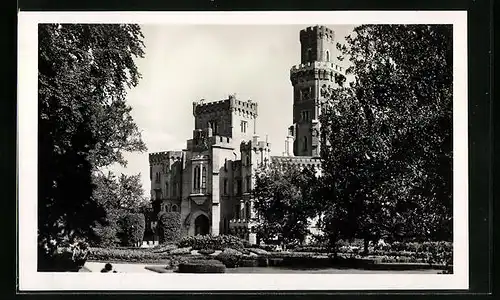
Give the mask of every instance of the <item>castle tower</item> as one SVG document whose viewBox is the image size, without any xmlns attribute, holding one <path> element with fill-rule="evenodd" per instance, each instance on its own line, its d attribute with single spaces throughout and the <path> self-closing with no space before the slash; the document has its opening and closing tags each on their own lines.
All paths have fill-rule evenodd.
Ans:
<svg viewBox="0 0 500 300">
<path fill-rule="evenodd" d="M 242 141 L 247 141 L 251 140 L 256 130 L 257 107 L 257 103 L 250 100 L 244 101 L 237 99 L 235 95 L 230 95 L 227 99 L 219 101 L 207 102 L 200 101 L 198 102 L 193 102 L 193 114 L 195 117 L 195 131 L 207 131 L 209 136 L 219 136 L 231 138 L 236 149 Z"/>
<path fill-rule="evenodd" d="M 296 156 L 310 156 L 317 157 L 320 155 L 319 148 L 319 126 L 318 117 L 320 113 L 321 88 L 336 88 L 342 86 L 345 80 L 343 68 L 334 63 L 335 43 L 334 31 L 324 26 L 309 27 L 300 31 L 301 55 L 301 64 L 292 67 L 290 71 L 290 79 L 293 86 L 294 103 L 293 106 L 293 120 L 292 135 L 294 139 L 293 152 Z"/>
</svg>

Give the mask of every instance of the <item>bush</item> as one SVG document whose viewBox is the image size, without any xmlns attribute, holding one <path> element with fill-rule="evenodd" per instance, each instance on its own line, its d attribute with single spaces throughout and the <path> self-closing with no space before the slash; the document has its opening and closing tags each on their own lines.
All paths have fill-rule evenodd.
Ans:
<svg viewBox="0 0 500 300">
<path fill-rule="evenodd" d="M 211 249 L 202 249 L 198 251 L 199 254 L 208 255 L 215 253 L 215 250 Z"/>
<path fill-rule="evenodd" d="M 242 258 L 239 262 L 239 267 L 258 267 L 259 265 L 259 263 L 257 259 L 251 258 Z"/>
<path fill-rule="evenodd" d="M 179 212 L 163 212 L 158 215 L 158 225 L 159 241 L 160 243 L 173 242 L 177 242 L 181 237 L 181 220 Z"/>
<path fill-rule="evenodd" d="M 225 273 L 226 267 L 220 261 L 214 260 L 194 260 L 192 261 L 184 262 L 179 264 L 178 269 L 178 273 Z"/>
<path fill-rule="evenodd" d="M 215 258 L 220 261 L 228 268 L 234 268 L 238 267 L 240 260 L 242 256 L 241 252 L 238 251 L 233 249 L 225 249 L 225 250 L 216 256 Z"/>
<path fill-rule="evenodd" d="M 101 248 L 91 248 L 89 253 L 88 260 L 107 261 L 115 261 L 138 262 L 157 262 L 160 260 L 170 260 L 170 255 L 167 253 L 156 253 L 139 249 L 123 249 Z"/>
<path fill-rule="evenodd" d="M 175 244 L 166 244 L 152 249 L 151 251 L 155 253 L 168 253 L 178 248 Z"/>
<path fill-rule="evenodd" d="M 93 227 L 91 241 L 91 245 L 97 247 L 112 247 L 116 246 L 120 244 L 120 240 L 118 236 L 120 229 L 119 225 L 119 221 L 121 217 L 126 212 L 122 210 L 110 210 L 106 212 L 106 217 L 103 223 L 98 223 Z"/>
<path fill-rule="evenodd" d="M 169 254 L 174 255 L 186 255 L 191 253 L 191 247 L 184 247 L 182 248 L 175 249 L 169 252 L 171 253 Z"/>
<path fill-rule="evenodd" d="M 140 213 L 127 213 L 119 219 L 119 225 L 120 229 L 118 233 L 120 240 L 121 245 L 126 246 L 134 246 L 138 244 L 142 243 L 144 235 L 145 227 L 145 219 L 144 214 Z"/>
<path fill-rule="evenodd" d="M 229 235 L 221 235 L 217 236 L 205 235 L 199 235 L 195 236 L 188 236 L 183 238 L 177 243 L 179 247 L 191 247 L 195 250 L 207 249 L 222 250 L 227 249 L 225 248 L 244 249 L 248 242 L 237 237 Z"/>
</svg>

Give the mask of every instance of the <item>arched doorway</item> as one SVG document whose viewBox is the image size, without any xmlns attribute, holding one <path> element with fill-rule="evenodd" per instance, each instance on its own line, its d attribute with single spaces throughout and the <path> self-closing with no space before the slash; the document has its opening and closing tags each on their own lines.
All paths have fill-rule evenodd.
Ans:
<svg viewBox="0 0 500 300">
<path fill-rule="evenodd" d="M 209 234 L 209 221 L 208 217 L 202 214 L 203 215 L 199 215 L 195 220 L 195 235 L 205 235 Z"/>
</svg>

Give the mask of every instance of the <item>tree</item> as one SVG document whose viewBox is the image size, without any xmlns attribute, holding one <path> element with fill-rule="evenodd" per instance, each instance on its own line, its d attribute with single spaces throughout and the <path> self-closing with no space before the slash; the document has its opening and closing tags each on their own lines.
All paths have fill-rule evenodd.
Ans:
<svg viewBox="0 0 500 300">
<path fill-rule="evenodd" d="M 253 193 L 255 201 L 254 206 L 259 217 L 258 232 L 262 235 L 264 239 L 272 239 L 277 237 L 279 241 L 285 244 L 294 243 L 301 243 L 309 232 L 308 230 L 309 218 L 315 217 L 316 209 L 315 203 L 311 197 L 313 192 L 311 187 L 316 186 L 312 183 L 316 180 L 315 171 L 307 168 L 302 170 L 296 165 L 288 164 L 283 165 L 277 165 L 263 166 L 257 170 L 255 187 Z"/>
<path fill-rule="evenodd" d="M 321 155 L 326 182 L 333 182 L 323 190 L 329 197 L 331 219 L 343 224 L 335 227 L 347 237 L 361 237 L 367 241 L 385 235 L 395 238 L 451 239 L 452 218 L 452 27 L 447 25 L 365 25 L 355 28 L 353 37 L 346 37 L 346 45 L 337 45 L 343 56 L 352 63 L 347 72 L 355 77 L 350 87 L 322 91 L 326 100 L 322 105 L 321 123 L 323 143 Z"/>
<path fill-rule="evenodd" d="M 113 172 L 108 172 L 106 175 L 100 174 L 95 175 L 94 180 L 95 187 L 93 198 L 106 210 L 125 210 L 131 212 L 144 212 L 145 209 L 150 206 L 149 200 L 144 196 L 145 192 L 142 186 L 141 179 L 141 174 L 129 175 L 131 176 L 122 173 L 118 178 Z"/>
<path fill-rule="evenodd" d="M 83 237 L 90 235 L 94 221 L 102 219 L 106 213 L 92 196 L 93 185 L 92 174 L 97 168 L 116 162 L 126 165 L 122 151 L 145 151 L 146 148 L 140 137 L 140 133 L 130 114 L 130 109 L 125 100 L 127 89 L 137 85 L 140 75 L 134 61 L 134 57 L 144 57 L 142 37 L 139 25 L 121 24 L 41 24 L 38 28 L 39 37 L 38 78 L 39 123 L 38 132 L 39 145 L 38 154 L 39 169 L 38 200 L 39 215 L 38 219 L 39 251 L 42 256 L 51 254 L 57 246 L 78 236 Z"/>
</svg>

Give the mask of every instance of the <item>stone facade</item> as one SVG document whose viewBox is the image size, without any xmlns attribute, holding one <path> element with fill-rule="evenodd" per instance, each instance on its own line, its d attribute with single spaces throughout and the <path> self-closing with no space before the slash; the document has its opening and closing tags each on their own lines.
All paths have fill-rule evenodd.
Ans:
<svg viewBox="0 0 500 300">
<path fill-rule="evenodd" d="M 323 26 L 315 26 L 300 31 L 301 53 L 301 65 L 291 67 L 290 78 L 294 89 L 293 114 L 293 125 L 289 127 L 285 143 L 285 150 L 282 156 L 270 156 L 271 145 L 266 139 L 262 140 L 255 131 L 257 118 L 257 103 L 250 100 L 243 101 L 232 95 L 223 100 L 208 102 L 202 100 L 193 103 L 193 114 L 195 118 L 193 136 L 188 140 L 185 150 L 154 153 L 149 154 L 151 189 L 151 196 L 155 213 L 162 211 L 178 211 L 181 215 L 183 235 L 212 234 L 234 234 L 256 243 L 253 227 L 257 221 L 250 192 L 254 183 L 255 170 L 262 164 L 295 164 L 303 166 L 316 166 L 320 171 L 319 148 L 319 128 L 317 118 L 319 114 L 320 88 L 334 88 L 341 84 L 338 79 L 342 74 L 342 69 L 330 61 L 334 52 L 333 31 Z"/>
</svg>

